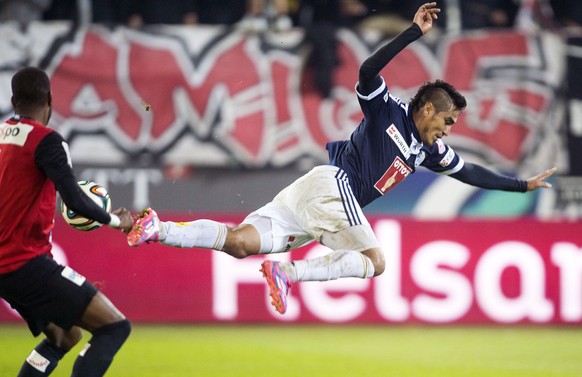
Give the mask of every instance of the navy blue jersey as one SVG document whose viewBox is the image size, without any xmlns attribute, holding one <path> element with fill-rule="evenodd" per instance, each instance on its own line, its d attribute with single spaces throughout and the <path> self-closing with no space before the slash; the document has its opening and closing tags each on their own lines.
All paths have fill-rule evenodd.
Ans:
<svg viewBox="0 0 582 377">
<path fill-rule="evenodd" d="M 452 174 L 459 171 L 465 163 L 451 147 L 438 140 L 430 147 L 423 145 L 407 104 L 390 94 L 383 79 L 381 85 L 369 95 L 365 96 L 359 93 L 357 84 L 356 89 L 360 106 L 365 117 L 351 135 L 349 140 L 332 142 L 326 145 L 330 158 L 330 164 L 338 167 L 346 172 L 353 192 L 362 208 L 386 193 L 411 174 L 421 165 L 437 173 Z"/>
</svg>

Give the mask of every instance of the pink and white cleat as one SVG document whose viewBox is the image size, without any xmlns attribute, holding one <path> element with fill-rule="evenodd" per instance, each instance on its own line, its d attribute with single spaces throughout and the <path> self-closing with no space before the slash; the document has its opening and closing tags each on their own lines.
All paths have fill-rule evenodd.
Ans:
<svg viewBox="0 0 582 377">
<path fill-rule="evenodd" d="M 147 208 L 137 215 L 135 224 L 127 236 L 127 241 L 130 246 L 138 246 L 144 243 L 155 242 L 159 241 L 159 235 L 160 221 L 155 211 L 151 208 Z"/>
<path fill-rule="evenodd" d="M 260 270 L 267 281 L 269 289 L 269 294 L 272 299 L 272 304 L 280 314 L 285 314 L 287 307 L 287 295 L 291 287 L 291 283 L 285 272 L 283 272 L 280 266 L 280 262 L 274 261 L 266 261 L 262 263 Z"/>
</svg>

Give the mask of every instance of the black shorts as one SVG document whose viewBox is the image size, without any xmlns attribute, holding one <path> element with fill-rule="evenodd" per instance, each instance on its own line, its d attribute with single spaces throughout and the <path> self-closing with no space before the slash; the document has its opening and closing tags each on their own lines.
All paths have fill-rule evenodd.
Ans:
<svg viewBox="0 0 582 377">
<path fill-rule="evenodd" d="M 67 331 L 78 322 L 92 299 L 98 291 L 96 287 L 83 277 L 70 268 L 60 265 L 46 255 L 42 255 L 33 259 L 16 271 L 6 274 L 0 274 L 0 296 L 10 304 L 23 318 L 28 324 L 30 330 L 34 336 L 38 336 L 49 323 L 53 323 Z"/>
</svg>

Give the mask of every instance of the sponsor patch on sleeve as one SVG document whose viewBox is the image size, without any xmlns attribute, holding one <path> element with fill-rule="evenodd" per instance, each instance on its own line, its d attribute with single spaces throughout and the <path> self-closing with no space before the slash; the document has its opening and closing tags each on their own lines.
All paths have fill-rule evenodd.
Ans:
<svg viewBox="0 0 582 377">
<path fill-rule="evenodd" d="M 440 160 L 439 164 L 443 167 L 447 167 L 451 163 L 454 158 L 455 154 L 452 148 L 449 145 L 448 150 L 444 157 Z M 439 148 L 440 150 L 440 145 Z"/>
</svg>

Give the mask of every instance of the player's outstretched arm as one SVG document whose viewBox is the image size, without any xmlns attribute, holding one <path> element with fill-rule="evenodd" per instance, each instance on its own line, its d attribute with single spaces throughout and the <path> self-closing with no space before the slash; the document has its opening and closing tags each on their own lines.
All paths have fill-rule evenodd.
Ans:
<svg viewBox="0 0 582 377">
<path fill-rule="evenodd" d="M 405 30 L 388 43 L 379 49 L 364 61 L 360 67 L 359 72 L 359 92 L 364 95 L 370 94 L 382 84 L 382 80 L 379 75 L 381 70 L 402 50 L 409 44 L 421 37 L 432 28 L 433 19 L 437 19 L 437 15 L 440 11 L 436 6 L 436 2 L 423 4 L 418 10 L 414 17 L 414 21 L 409 28 Z"/>
<path fill-rule="evenodd" d="M 432 29 L 433 24 L 433 20 L 439 19 L 437 13 L 441 12 L 441 8 L 436 8 L 437 4 L 435 1 L 430 3 L 426 3 L 420 6 L 413 19 L 413 22 L 419 26 L 423 34 L 425 34 Z"/>
<path fill-rule="evenodd" d="M 527 182 L 527 191 L 531 191 L 535 190 L 539 188 L 550 188 L 553 186 L 545 180 L 557 171 L 557 167 L 552 168 L 547 170 L 537 175 L 526 180 Z"/>
</svg>

